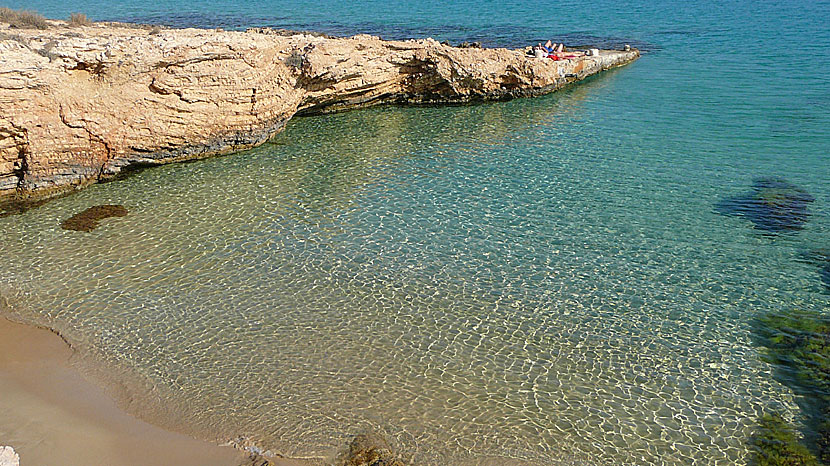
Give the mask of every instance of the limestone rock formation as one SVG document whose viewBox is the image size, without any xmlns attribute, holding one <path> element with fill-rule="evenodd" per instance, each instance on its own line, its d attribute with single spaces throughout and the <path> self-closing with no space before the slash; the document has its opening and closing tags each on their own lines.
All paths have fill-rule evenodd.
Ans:
<svg viewBox="0 0 830 466">
<path fill-rule="evenodd" d="M 631 62 L 640 55 L 637 51 L 602 51 L 599 56 L 557 61 L 527 57 L 521 50 L 464 48 L 443 45 L 434 40 L 384 41 L 369 35 L 340 38 L 298 33 L 290 35 L 262 29 L 243 32 L 192 29 L 150 30 L 118 24 L 98 24 L 72 28 L 54 21 L 48 30 L 10 29 L 0 23 L 0 198 L 46 195 L 101 180 L 131 165 L 157 164 L 240 150 L 260 144 L 276 133 L 296 113 L 318 113 L 384 103 L 430 103 L 512 98 L 546 93 L 605 69 Z"/>
</svg>

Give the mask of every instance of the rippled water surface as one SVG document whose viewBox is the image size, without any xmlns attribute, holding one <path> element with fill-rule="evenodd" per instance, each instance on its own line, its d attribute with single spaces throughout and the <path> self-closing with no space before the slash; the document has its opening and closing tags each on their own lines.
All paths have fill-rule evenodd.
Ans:
<svg viewBox="0 0 830 466">
<path fill-rule="evenodd" d="M 192 10 L 213 18 L 279 26 L 407 35 L 424 27 L 439 39 L 485 39 L 504 45 L 523 42 L 522 24 L 534 38 L 560 34 L 596 42 L 622 40 L 651 48 L 640 61 L 548 97 L 469 106 L 372 109 L 296 120 L 270 143 L 252 151 L 196 162 L 148 169 L 0 220 L 0 291 L 18 318 L 57 327 L 83 353 L 85 363 L 133 399 L 131 409 L 152 420 L 205 436 L 242 437 L 262 448 L 293 455 L 332 455 L 356 433 L 371 428 L 387 433 L 408 459 L 420 464 L 503 463 L 505 458 L 536 463 L 743 464 L 758 414 L 771 408 L 799 420 L 798 397 L 776 380 L 750 335 L 757 316 L 797 309 L 826 313 L 830 293 L 817 266 L 798 259 L 809 251 L 830 248 L 830 88 L 827 44 L 826 3 L 726 2 L 715 9 L 600 2 L 571 8 L 572 14 L 523 16 L 532 3 L 504 12 L 494 4 L 448 6 L 416 1 L 417 16 L 332 5 L 337 21 L 328 21 L 310 6 L 296 1 L 290 17 L 246 15 L 250 5 L 226 11 L 218 4 L 193 3 Z M 758 177 L 784 178 L 812 196 L 802 228 L 773 235 L 743 217 L 718 215 L 716 204 L 748 191 Z M 99 18 L 151 18 L 168 15 L 172 5 L 129 2 L 115 10 L 37 0 L 34 7 L 54 16 L 82 9 Z M 101 203 L 125 206 L 127 216 L 106 219 L 92 232 L 62 230 L 61 221 Z"/>
</svg>

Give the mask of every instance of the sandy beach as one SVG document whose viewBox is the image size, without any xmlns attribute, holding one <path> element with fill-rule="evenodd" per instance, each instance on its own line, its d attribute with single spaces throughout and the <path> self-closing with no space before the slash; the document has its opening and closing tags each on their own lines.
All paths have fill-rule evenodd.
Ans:
<svg viewBox="0 0 830 466">
<path fill-rule="evenodd" d="M 232 448 L 201 441 L 148 424 L 122 411 L 104 390 L 86 379 L 71 365 L 72 351 L 57 335 L 47 330 L 19 324 L 0 316 L 0 434 L 0 445 L 11 445 L 20 456 L 22 465 L 91 465 L 96 464 L 145 465 L 239 465 L 247 459 L 247 455 Z"/>
</svg>

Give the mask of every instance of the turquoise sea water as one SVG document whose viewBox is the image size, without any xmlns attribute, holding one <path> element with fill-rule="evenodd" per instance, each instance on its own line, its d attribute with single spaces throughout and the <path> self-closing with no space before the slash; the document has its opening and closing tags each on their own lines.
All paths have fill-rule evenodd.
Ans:
<svg viewBox="0 0 830 466">
<path fill-rule="evenodd" d="M 830 295 L 817 266 L 799 259 L 804 252 L 830 247 L 830 2 L 567 2 L 543 7 L 530 2 L 242 2 L 31 2 L 7 2 L 58 18 L 80 10 L 94 18 L 233 28 L 262 25 L 343 33 L 372 32 L 388 38 L 431 36 L 443 41 L 479 40 L 489 45 L 516 46 L 546 38 L 567 38 L 572 43 L 635 44 L 647 51 L 639 61 L 550 96 L 501 103 L 446 107 L 387 107 L 295 120 L 271 144 L 230 156 L 145 170 L 0 220 L 0 291 L 20 318 L 56 327 L 82 351 L 84 367 L 106 367 L 104 377 L 133 399 L 131 410 L 150 419 L 206 437 L 239 438 L 263 448 L 293 455 L 331 455 L 361 429 L 381 429 L 416 464 L 504 463 L 506 458 L 538 464 L 739 464 L 745 462 L 758 415 L 773 409 L 800 423 L 799 399 L 764 359 L 751 334 L 757 317 L 799 309 L 827 314 Z M 757 177 L 783 177 L 814 196 L 804 230 L 771 235 L 745 218 L 718 215 L 717 202 L 748 191 Z M 109 203 L 126 205 L 130 213 L 88 233 L 61 230 L 60 221 L 90 206 Z"/>
</svg>

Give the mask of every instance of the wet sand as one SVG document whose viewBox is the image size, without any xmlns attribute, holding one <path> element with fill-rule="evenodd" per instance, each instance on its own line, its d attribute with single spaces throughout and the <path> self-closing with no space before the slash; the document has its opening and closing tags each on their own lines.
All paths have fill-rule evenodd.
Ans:
<svg viewBox="0 0 830 466">
<path fill-rule="evenodd" d="M 239 465 L 246 461 L 247 455 L 235 449 L 201 441 L 151 425 L 122 411 L 104 390 L 84 378 L 70 363 L 72 351 L 60 337 L 47 330 L 14 323 L 0 316 L 0 445 L 11 445 L 20 456 L 21 465 L 166 465 L 221 465 L 226 466 Z"/>
</svg>

